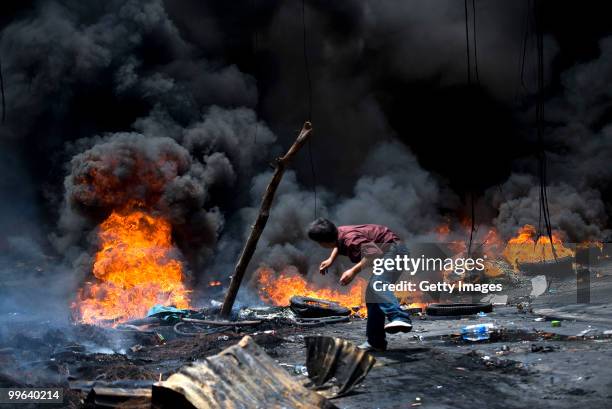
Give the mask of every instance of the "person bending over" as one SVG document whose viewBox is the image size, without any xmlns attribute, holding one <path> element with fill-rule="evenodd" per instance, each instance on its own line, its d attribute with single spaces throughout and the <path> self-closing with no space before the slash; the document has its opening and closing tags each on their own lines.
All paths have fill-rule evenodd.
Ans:
<svg viewBox="0 0 612 409">
<path fill-rule="evenodd" d="M 407 254 L 407 250 L 397 235 L 386 226 L 371 224 L 339 226 L 324 218 L 319 218 L 310 224 L 308 231 L 308 237 L 324 248 L 332 249 L 330 256 L 320 264 L 320 272 L 324 275 L 328 267 L 333 264 L 338 255 L 348 256 L 350 260 L 356 264 L 341 275 L 340 281 L 341 285 L 348 285 L 361 270 L 372 263 L 373 259 L 381 257 L 393 258 L 397 255 Z M 376 281 L 389 282 L 395 282 L 394 273 L 385 271 L 382 275 L 371 278 L 366 291 L 366 304 L 368 316 L 366 330 L 367 341 L 359 346 L 363 349 L 381 351 L 386 350 L 387 344 L 385 333 L 409 332 L 412 328 L 410 315 L 401 309 L 398 300 L 391 291 L 375 291 L 372 284 Z M 385 316 L 389 322 L 385 326 Z"/>
</svg>

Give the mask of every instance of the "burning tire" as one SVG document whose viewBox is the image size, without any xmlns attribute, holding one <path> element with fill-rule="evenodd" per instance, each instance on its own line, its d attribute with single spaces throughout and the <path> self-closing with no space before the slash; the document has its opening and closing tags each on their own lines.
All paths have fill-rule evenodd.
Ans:
<svg viewBox="0 0 612 409">
<path fill-rule="evenodd" d="M 519 270 L 530 275 L 551 274 L 560 276 L 571 275 L 574 273 L 573 265 L 574 257 L 570 256 L 563 257 L 560 257 L 555 260 L 551 260 L 536 262 L 529 262 L 517 263 Z"/>
<path fill-rule="evenodd" d="M 335 302 L 308 297 L 298 296 L 293 296 L 290 300 L 290 309 L 300 317 L 310 318 L 314 318 L 334 316 L 347 316 L 351 313 L 350 309 L 346 308 Z"/>
<path fill-rule="evenodd" d="M 436 316 L 448 316 L 469 315 L 476 314 L 480 312 L 488 313 L 493 311 L 492 303 L 475 303 L 471 304 L 465 303 L 450 303 L 448 304 L 430 304 L 426 309 L 427 315 Z"/>
</svg>

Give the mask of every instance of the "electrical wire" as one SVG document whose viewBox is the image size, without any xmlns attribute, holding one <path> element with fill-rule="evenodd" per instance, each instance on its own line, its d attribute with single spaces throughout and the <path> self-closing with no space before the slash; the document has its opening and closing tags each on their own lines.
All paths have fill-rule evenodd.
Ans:
<svg viewBox="0 0 612 409">
<path fill-rule="evenodd" d="M 464 0 L 465 23 L 466 50 L 466 65 L 467 81 L 468 85 L 471 85 L 471 74 L 470 51 L 469 29 L 468 10 L 468 0 Z"/>
<path fill-rule="evenodd" d="M 4 81 L 2 72 L 2 68 L 1 61 L 0 62 L 0 88 L 2 107 L 2 112 L 1 123 L 3 124 L 5 123 L 6 115 L 5 93 L 4 86 Z"/>
<path fill-rule="evenodd" d="M 465 26 L 466 52 L 466 70 L 468 87 L 469 87 L 471 91 L 471 72 L 470 49 L 469 26 L 468 4 L 468 0 L 464 0 Z M 476 229 L 475 223 L 475 195 L 473 191 L 470 194 L 470 203 L 471 225 L 468 245 L 467 248 L 467 253 L 468 257 L 471 255 L 474 233 Z M 475 11 L 475 6 L 473 0 L 472 1 L 472 6 L 473 14 Z M 474 31 L 474 42 L 476 39 Z M 475 25 L 475 18 L 474 23 Z"/>
<path fill-rule="evenodd" d="M 536 119 L 539 154 L 540 197 L 539 210 L 538 236 L 541 236 L 542 220 L 548 237 L 550 241 L 553 258 L 557 259 L 552 236 L 552 228 L 550 216 L 547 187 L 547 159 L 543 140 L 544 126 L 544 64 L 543 35 L 543 18 L 540 0 L 534 2 L 536 21 L 537 65 L 537 80 L 538 88 L 536 110 Z"/>
<path fill-rule="evenodd" d="M 525 81 L 525 72 L 527 52 L 527 48 L 529 35 L 529 31 L 530 11 L 532 8 L 530 0 L 527 0 L 527 5 L 525 14 L 524 27 L 522 46 L 522 55 L 520 69 L 520 83 L 524 91 L 528 93 L 528 90 Z"/>
<path fill-rule="evenodd" d="M 306 13 L 305 0 L 302 0 L 302 22 L 303 54 L 308 94 L 308 110 L 307 119 L 312 122 L 313 121 L 312 94 L 312 85 L 310 69 L 307 48 L 307 36 Z M 314 197 L 314 218 L 316 219 L 318 214 L 317 207 L 317 190 L 316 185 L 317 183 L 313 157 L 312 139 L 311 137 L 308 141 L 309 160 L 312 178 L 312 186 Z"/>
<path fill-rule="evenodd" d="M 258 77 L 259 67 L 258 61 L 259 43 L 257 21 L 254 26 L 253 39 L 252 47 L 253 57 L 254 75 L 256 82 Z M 255 123 L 253 140 L 256 145 L 257 139 L 259 128 L 259 120 L 258 105 L 258 101 L 256 102 L 255 111 L 256 116 L 255 119 Z M 252 15 L 257 16 L 257 0 L 253 0 L 252 5 Z"/>
<path fill-rule="evenodd" d="M 476 82 L 479 84 L 480 83 L 479 74 L 478 64 L 477 43 L 476 20 L 476 11 L 475 0 L 472 0 L 472 5 L 473 31 L 472 29 L 473 35 L 474 60 L 474 70 Z"/>
</svg>

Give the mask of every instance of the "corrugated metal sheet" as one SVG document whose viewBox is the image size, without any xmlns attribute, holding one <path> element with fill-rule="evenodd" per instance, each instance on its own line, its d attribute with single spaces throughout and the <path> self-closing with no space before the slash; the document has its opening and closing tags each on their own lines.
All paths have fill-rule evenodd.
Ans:
<svg viewBox="0 0 612 409">
<path fill-rule="evenodd" d="M 170 408 L 174 409 L 191 408 L 203 409 L 208 408 L 239 409 L 266 408 L 323 408 L 327 409 L 336 408 L 327 399 L 297 382 L 270 357 L 250 337 L 245 336 L 240 342 L 215 355 L 184 367 L 165 381 L 157 383 L 153 386 L 153 406 L 157 408 Z"/>
<path fill-rule="evenodd" d="M 327 386 L 328 390 L 322 393 L 329 397 L 342 395 L 347 393 L 356 385 L 362 381 L 375 363 L 375 358 L 368 352 L 359 348 L 352 343 L 344 339 L 322 336 L 311 336 L 305 338 L 307 350 L 307 359 L 306 364 L 310 379 L 319 388 Z"/>
<path fill-rule="evenodd" d="M 100 386 L 95 386 L 90 392 L 87 397 L 86 402 L 96 408 L 103 409 L 117 408 L 126 409 L 149 409 L 151 406 L 151 388 L 142 388 L 134 389 L 116 388 Z"/>
</svg>

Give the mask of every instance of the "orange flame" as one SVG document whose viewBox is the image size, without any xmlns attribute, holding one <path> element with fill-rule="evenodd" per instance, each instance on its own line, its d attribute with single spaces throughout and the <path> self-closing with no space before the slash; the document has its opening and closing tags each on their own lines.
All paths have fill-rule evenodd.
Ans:
<svg viewBox="0 0 612 409">
<path fill-rule="evenodd" d="M 519 231 L 517 235 L 509 240 L 502 254 L 506 259 L 510 263 L 516 268 L 518 268 L 518 263 L 523 262 L 536 262 L 554 259 L 550 238 L 545 236 L 540 236 L 536 242 L 537 230 L 533 225 L 525 224 Z M 574 251 L 564 246 L 558 232 L 553 232 L 552 239 L 557 257 L 574 256 Z"/>
<path fill-rule="evenodd" d="M 471 250 L 471 257 L 485 257 L 484 263 L 485 267 L 484 273 L 488 277 L 496 277 L 504 274 L 503 270 L 494 260 L 498 258 L 502 251 L 505 245 L 495 228 L 491 227 L 483 233 L 477 230 L 474 235 Z M 437 226 L 434 231 L 437 235 L 438 240 L 448 246 L 449 249 L 453 251 L 456 257 L 467 256 L 471 225 L 471 221 L 465 217 L 459 224 L 460 232 L 453 232 L 448 221 Z"/>
<path fill-rule="evenodd" d="M 366 280 L 361 277 L 356 277 L 351 285 L 349 286 L 347 291 L 339 291 L 327 288 L 317 288 L 305 280 L 300 274 L 296 273 L 282 272 L 278 275 L 271 269 L 262 267 L 258 271 L 257 281 L 259 286 L 259 295 L 262 300 L 271 304 L 281 306 L 286 306 L 290 304 L 289 300 L 293 296 L 303 296 L 334 301 L 350 309 L 358 308 L 357 314 L 361 316 L 366 316 L 366 311 L 363 299 L 363 294 L 366 288 L 367 284 Z"/>
<path fill-rule="evenodd" d="M 183 283 L 183 265 L 175 256 L 176 250 L 172 243 L 170 223 L 165 219 L 140 211 L 130 211 L 118 212 L 114 211 L 100 226 L 98 235 L 101 243 L 101 249 L 97 252 L 93 267 L 93 275 L 101 281 L 94 283 L 88 283 L 87 287 L 81 289 L 73 306 L 81 322 L 104 325 L 115 324 L 135 318 L 143 317 L 150 308 L 157 304 L 172 305 L 178 308 L 188 308 L 189 304 L 188 292 Z"/>
<path fill-rule="evenodd" d="M 439 225 L 434 229 L 436 234 L 438 235 L 439 240 L 443 240 L 447 238 L 447 237 L 450 233 L 450 226 L 448 222 Z"/>
<path fill-rule="evenodd" d="M 355 314 L 361 317 L 367 317 L 367 311 L 363 297 L 367 284 L 367 280 L 361 277 L 356 277 L 349 286 L 346 291 L 339 291 L 328 288 L 317 288 L 306 280 L 303 276 L 296 272 L 294 273 L 285 271 L 277 274 L 271 269 L 262 267 L 257 272 L 257 280 L 259 287 L 259 295 L 262 300 L 273 305 L 286 306 L 290 304 L 290 298 L 293 296 L 302 296 L 334 301 L 345 307 L 353 310 Z M 414 299 L 415 295 L 411 294 L 398 292 L 396 293 L 401 303 L 414 308 L 423 308 L 427 304 L 419 302 L 408 303 L 408 299 Z"/>
</svg>

